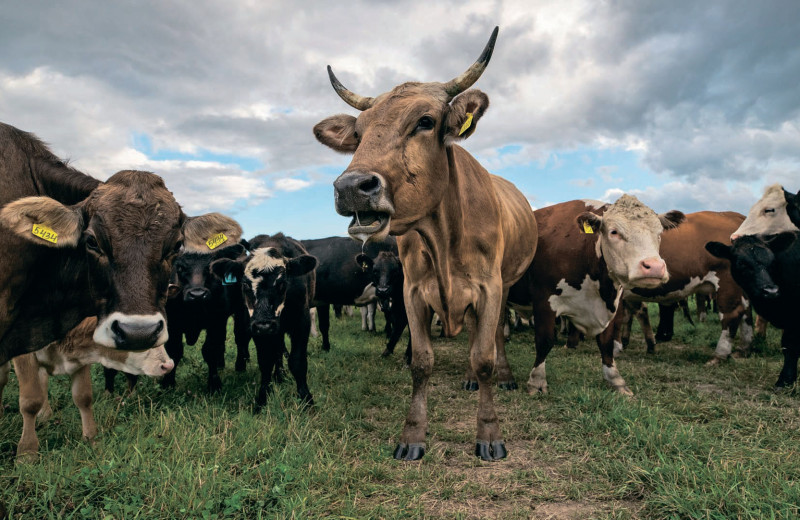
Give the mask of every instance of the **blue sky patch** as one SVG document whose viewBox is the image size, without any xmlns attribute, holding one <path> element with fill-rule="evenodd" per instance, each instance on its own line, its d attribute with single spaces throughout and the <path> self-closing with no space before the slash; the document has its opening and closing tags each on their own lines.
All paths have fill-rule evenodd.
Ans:
<svg viewBox="0 0 800 520">
<path fill-rule="evenodd" d="M 131 138 L 133 148 L 146 155 L 148 159 L 156 161 L 169 160 L 214 162 L 227 165 L 236 165 L 242 170 L 248 172 L 256 171 L 265 167 L 259 159 L 250 157 L 239 156 L 232 154 L 218 154 L 205 149 L 199 149 L 194 153 L 188 153 L 174 150 L 162 149 L 154 150 L 151 137 L 143 133 L 134 133 Z"/>
</svg>

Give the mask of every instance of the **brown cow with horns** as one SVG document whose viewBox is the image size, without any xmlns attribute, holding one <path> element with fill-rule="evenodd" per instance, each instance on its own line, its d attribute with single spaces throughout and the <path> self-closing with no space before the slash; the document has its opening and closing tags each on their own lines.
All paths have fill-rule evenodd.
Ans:
<svg viewBox="0 0 800 520">
<path fill-rule="evenodd" d="M 429 331 L 433 311 L 441 317 L 444 333 L 452 338 L 467 324 L 470 335 L 470 372 L 476 375 L 480 386 L 475 455 L 485 460 L 499 460 L 507 455 L 493 401 L 491 379 L 496 367 L 500 386 L 515 386 L 503 347 L 502 315 L 509 287 L 523 275 L 534 255 L 538 235 L 534 215 L 526 198 L 508 181 L 489 174 L 471 155 L 453 142 L 470 136 L 489 104 L 487 95 L 478 90 L 466 90 L 479 79 L 491 56 L 498 31 L 496 27 L 480 58 L 464 74 L 446 83 L 405 83 L 375 98 L 364 98 L 345 89 L 328 68 L 332 85 L 342 99 L 362 112 L 358 118 L 348 115 L 335 115 L 318 123 L 313 130 L 318 140 L 337 151 L 355 154 L 350 165 L 334 183 L 337 213 L 354 217 L 348 228 L 351 236 L 366 241 L 396 234 L 406 282 L 404 292 L 413 346 L 412 365 L 413 397 L 402 435 L 393 457 L 413 461 L 424 456 L 427 425 L 427 391 L 434 360 Z"/>
</svg>

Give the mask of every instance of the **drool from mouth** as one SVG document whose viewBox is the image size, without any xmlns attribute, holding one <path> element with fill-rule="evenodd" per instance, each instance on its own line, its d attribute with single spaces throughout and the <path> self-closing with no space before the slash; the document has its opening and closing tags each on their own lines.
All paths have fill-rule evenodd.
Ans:
<svg viewBox="0 0 800 520">
<path fill-rule="evenodd" d="M 351 237 L 360 240 L 365 243 L 371 239 L 376 240 L 381 240 L 388 234 L 391 217 L 387 212 L 363 211 L 361 212 L 355 212 L 353 218 L 348 227 L 348 231 Z"/>
</svg>

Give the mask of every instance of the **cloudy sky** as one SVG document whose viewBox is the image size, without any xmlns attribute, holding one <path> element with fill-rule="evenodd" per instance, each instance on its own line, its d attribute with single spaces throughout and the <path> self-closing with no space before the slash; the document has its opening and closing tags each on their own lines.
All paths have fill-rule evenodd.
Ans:
<svg viewBox="0 0 800 520">
<path fill-rule="evenodd" d="M 623 192 L 633 193 L 658 211 L 735 210 L 745 213 L 766 185 L 778 182 L 795 191 L 800 189 L 800 6 L 798 0 L 614 1 L 595 0 L 298 2 L 278 1 L 5 1 L 0 19 L 0 120 L 35 133 L 75 167 L 103 180 L 120 169 L 145 169 L 161 174 L 188 214 L 219 210 L 240 220 L 247 235 L 283 231 L 299 239 L 346 234 L 347 219 L 334 213 L 332 182 L 350 160 L 317 143 L 310 130 L 317 121 L 336 113 L 357 113 L 338 98 L 330 86 L 324 66 L 330 64 L 347 88 L 372 97 L 405 81 L 446 81 L 461 73 L 478 57 L 495 24 L 501 27 L 491 64 L 475 86 L 488 94 L 492 105 L 473 136 L 462 144 L 491 171 L 512 180 L 536 207 L 577 198 L 615 199 Z"/>
</svg>

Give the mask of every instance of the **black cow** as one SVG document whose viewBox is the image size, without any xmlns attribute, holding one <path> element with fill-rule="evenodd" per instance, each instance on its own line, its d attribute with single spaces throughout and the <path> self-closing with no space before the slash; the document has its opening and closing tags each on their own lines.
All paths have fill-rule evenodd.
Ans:
<svg viewBox="0 0 800 520">
<path fill-rule="evenodd" d="M 245 302 L 250 315 L 250 328 L 256 348 L 261 375 L 261 381 L 256 400 L 256 410 L 264 405 L 271 388 L 272 375 L 282 363 L 282 357 L 285 350 L 284 335 L 288 334 L 291 342 L 291 350 L 289 356 L 289 368 L 296 381 L 298 395 L 307 405 L 313 405 L 313 398 L 307 386 L 307 347 L 310 329 L 310 307 L 315 288 L 315 275 L 316 259 L 308 254 L 298 241 L 279 233 L 273 236 L 259 235 L 249 241 L 251 256 L 235 259 L 221 258 L 211 263 L 211 269 L 222 281 L 232 276 L 240 280 Z"/>
<path fill-rule="evenodd" d="M 779 388 L 793 385 L 797 378 L 797 363 L 800 351 L 800 274 L 797 269 L 800 264 L 800 241 L 797 232 L 786 232 L 766 239 L 753 235 L 740 236 L 730 246 L 719 242 L 708 242 L 705 247 L 712 254 L 720 258 L 730 260 L 733 278 L 744 290 L 757 313 L 779 328 L 783 329 L 781 344 L 784 357 L 784 365 L 775 386 Z"/>
<path fill-rule="evenodd" d="M 390 251 L 381 251 L 374 260 L 365 254 L 359 254 L 356 258 L 356 262 L 361 268 L 369 273 L 374 286 L 380 307 L 386 317 L 389 335 L 388 342 L 382 356 L 387 357 L 393 353 L 395 347 L 408 323 L 403 293 L 403 284 L 404 278 L 401 264 L 397 254 Z M 404 358 L 407 364 L 411 364 L 411 340 L 410 335 Z"/>
<path fill-rule="evenodd" d="M 800 191 L 794 195 L 784 189 L 784 194 L 787 204 L 786 210 L 790 220 L 795 227 L 800 228 Z"/>
<path fill-rule="evenodd" d="M 300 241 L 308 253 L 316 258 L 318 262 L 316 273 L 316 288 L 313 304 L 316 308 L 319 322 L 319 329 L 322 335 L 322 350 L 330 350 L 329 332 L 330 324 L 329 310 L 331 305 L 353 305 L 362 294 L 371 281 L 370 274 L 352 261 L 361 252 L 374 259 L 382 251 L 391 251 L 397 254 L 396 240 L 391 236 L 382 242 L 369 242 L 362 249 L 362 244 L 349 238 L 341 237 L 328 237 L 328 238 Z"/>
<path fill-rule="evenodd" d="M 165 303 L 172 264 L 182 244 L 194 243 L 228 217 L 213 214 L 187 218 L 160 177 L 152 173 L 139 171 L 122 171 L 101 182 L 69 167 L 52 154 L 34 135 L 0 123 L 0 287 L 0 366 L 16 355 L 35 351 L 61 339 L 86 317 L 97 316 L 98 323 L 93 336 L 95 342 L 107 347 L 128 350 L 142 350 L 161 345 L 166 341 Z"/>
</svg>

